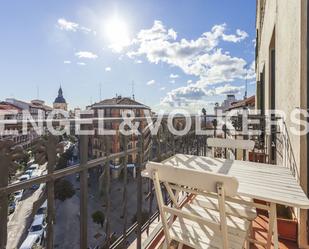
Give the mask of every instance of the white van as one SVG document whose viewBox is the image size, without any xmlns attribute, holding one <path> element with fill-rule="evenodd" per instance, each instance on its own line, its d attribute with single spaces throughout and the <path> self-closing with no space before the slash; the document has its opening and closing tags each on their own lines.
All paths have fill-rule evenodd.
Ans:
<svg viewBox="0 0 309 249">
<path fill-rule="evenodd" d="M 32 249 L 34 245 L 38 245 L 42 243 L 41 242 L 42 238 L 39 235 L 35 234 L 29 234 L 22 244 L 19 249 Z"/>
</svg>

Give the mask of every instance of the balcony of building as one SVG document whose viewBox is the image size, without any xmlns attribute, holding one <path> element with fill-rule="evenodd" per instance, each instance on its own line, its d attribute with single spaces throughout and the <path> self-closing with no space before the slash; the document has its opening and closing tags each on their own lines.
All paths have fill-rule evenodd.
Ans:
<svg viewBox="0 0 309 249">
<path fill-rule="evenodd" d="M 77 145 L 80 152 L 74 163 L 61 168 L 57 167 L 61 151 L 61 144 L 59 138 L 51 135 L 41 137 L 31 149 L 35 152 L 35 160 L 41 165 L 46 165 L 41 175 L 22 182 L 14 183 L 14 176 L 10 170 L 18 158 L 18 154 L 23 153 L 19 149 L 13 148 L 11 143 L 6 140 L 0 141 L 1 152 L 0 157 L 1 172 L 0 177 L 0 216 L 0 248 L 14 248 L 20 246 L 25 237 L 25 232 L 13 237 L 10 230 L 12 226 L 10 217 L 7 223 L 7 211 L 9 203 L 7 196 L 21 189 L 28 189 L 35 185 L 40 185 L 41 192 L 29 213 L 35 214 L 38 204 L 47 198 L 46 236 L 42 244 L 44 248 L 58 248 L 59 229 L 64 229 L 74 234 L 75 239 L 70 236 L 64 238 L 77 248 L 127 248 L 163 248 L 165 238 L 152 179 L 142 177 L 142 173 L 148 161 L 163 162 L 177 154 L 182 155 L 193 155 L 199 158 L 211 157 L 226 158 L 232 156 L 234 160 L 253 161 L 258 162 L 262 165 L 272 163 L 271 153 L 274 148 L 268 148 L 266 141 L 274 136 L 264 134 L 264 117 L 254 115 L 252 118 L 260 120 L 260 125 L 250 126 L 249 129 L 261 131 L 260 133 L 247 135 L 243 134 L 239 125 L 239 116 L 232 122 L 235 128 L 234 133 L 226 126 L 220 124 L 214 116 L 205 117 L 205 123 L 201 122 L 202 131 L 207 131 L 207 135 L 196 134 L 195 129 L 191 129 L 187 134 L 179 136 L 172 134 L 167 127 L 167 122 L 163 120 L 157 134 L 149 136 L 149 130 L 147 130 L 147 142 L 143 136 L 138 136 L 138 144 L 136 148 L 127 147 L 128 139 L 124 136 L 120 138 L 123 150 L 118 153 L 110 153 L 111 141 L 109 136 L 103 136 L 99 148 L 104 156 L 93 159 L 89 148 L 91 137 L 85 135 L 79 136 Z M 64 209 L 58 209 L 59 203 L 56 199 L 54 189 L 59 179 L 68 179 L 73 182 L 77 174 L 79 181 L 76 188 L 76 194 L 78 210 L 75 218 L 78 217 L 75 229 L 60 226 L 62 218 L 67 224 L 72 224 L 69 217 L 62 217 L 60 212 L 68 212 Z M 291 172 L 291 176 L 297 180 L 298 176 L 292 148 L 286 130 L 275 130 L 277 137 L 276 145 L 282 152 L 281 166 Z M 254 140 L 254 147 L 248 154 L 239 149 L 220 148 L 212 150 L 207 141 L 211 137 L 236 140 Z M 266 242 L 269 231 L 269 214 L 261 211 L 253 221 L 253 238 L 262 243 Z M 102 228 L 93 227 L 91 223 L 92 200 L 97 198 L 100 202 L 99 208 L 104 212 L 105 219 Z M 296 238 L 284 239 L 279 233 L 279 248 L 298 248 Z M 114 159 L 121 163 L 121 181 L 114 179 L 114 175 L 109 166 Z M 131 178 L 131 173 L 128 167 L 128 157 L 132 154 L 137 154 L 135 178 Z M 171 203 L 167 190 L 163 189 L 164 203 Z M 100 189 L 102 196 L 94 196 L 93 191 Z M 258 244 L 252 244 L 249 248 L 263 248 Z M 29 221 L 25 221 L 25 226 L 29 226 Z M 77 239 L 74 245 L 69 239 L 76 240 Z M 178 246 L 174 242 L 169 246 Z M 247 176 L 254 179 L 254 174 Z M 121 214 L 114 214 L 117 209 Z"/>
</svg>

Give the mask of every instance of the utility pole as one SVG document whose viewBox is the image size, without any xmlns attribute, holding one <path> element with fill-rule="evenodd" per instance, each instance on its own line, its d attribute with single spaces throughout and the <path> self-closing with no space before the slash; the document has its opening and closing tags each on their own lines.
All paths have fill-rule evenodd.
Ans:
<svg viewBox="0 0 309 249">
<path fill-rule="evenodd" d="M 132 82 L 132 99 L 135 100 L 135 87 L 134 89 L 135 85 L 134 81 L 132 81 Z"/>
<path fill-rule="evenodd" d="M 246 81 L 245 86 L 245 92 L 244 99 L 247 99 L 247 95 L 248 85 L 248 81 L 247 83 L 248 79 L 248 64 L 246 67 L 246 76 L 245 83 Z"/>
</svg>

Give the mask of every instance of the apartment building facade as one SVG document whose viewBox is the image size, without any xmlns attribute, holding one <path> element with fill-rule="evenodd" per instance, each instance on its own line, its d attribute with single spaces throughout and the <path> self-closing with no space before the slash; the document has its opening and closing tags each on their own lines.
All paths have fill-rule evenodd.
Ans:
<svg viewBox="0 0 309 249">
<path fill-rule="evenodd" d="M 45 104 L 45 101 L 36 99 L 37 100 L 32 100 L 29 102 L 27 102 L 13 98 L 7 98 L 5 101 L 6 103 L 14 106 L 24 111 L 28 111 L 31 115 L 33 119 L 37 119 L 39 115 L 39 112 L 41 112 L 43 116 L 43 118 L 47 117 L 48 115 L 53 109 L 49 106 Z"/>
<path fill-rule="evenodd" d="M 218 115 L 220 111 L 221 113 L 222 111 L 222 113 L 228 110 L 232 105 L 232 103 L 237 102 L 237 100 L 234 94 L 228 94 L 226 97 L 226 98 L 222 103 L 220 106 L 219 103 L 216 103 L 214 109 L 215 116 L 216 115 Z"/>
<path fill-rule="evenodd" d="M 107 139 L 111 139 L 111 144 L 110 153 L 117 153 L 123 151 L 121 139 L 121 135 L 119 129 L 120 124 L 122 121 L 122 116 L 124 111 L 128 110 L 134 112 L 134 116 L 138 119 L 143 119 L 147 115 L 151 115 L 151 111 L 149 107 L 140 103 L 133 99 L 127 97 L 117 96 L 110 99 L 106 99 L 89 107 L 88 109 L 94 110 L 94 117 L 97 118 L 99 117 L 98 112 L 100 110 L 104 112 L 104 118 L 107 118 L 104 121 L 104 130 L 114 130 L 116 133 L 116 135 L 111 136 Z M 92 157 L 98 158 L 104 156 L 104 149 L 102 144 L 105 137 L 98 134 L 98 129 L 99 128 L 95 127 L 95 134 L 92 139 L 91 144 L 92 149 L 91 150 Z M 138 144 L 138 137 L 135 135 L 131 135 L 127 142 L 128 149 L 132 149 L 137 148 Z M 128 156 L 128 163 L 133 164 L 137 162 L 137 155 L 138 154 L 134 153 Z M 136 120 L 140 123 L 139 127 L 139 131 L 142 131 L 146 127 L 147 123 L 145 120 Z M 120 163 L 118 159 L 112 162 L 111 161 L 112 166 L 118 167 Z M 146 144 L 149 139 L 150 131 L 146 134 L 147 136 L 143 134 Z"/>
<path fill-rule="evenodd" d="M 38 135 L 30 126 L 26 134 L 22 132 L 22 125 L 20 122 L 23 118 L 23 112 L 24 108 L 31 113 L 35 110 L 33 104 L 25 105 L 28 103 L 20 101 L 19 105 L 15 105 L 9 102 L 2 101 L 4 102 L 0 102 L 0 109 L 1 119 L 8 120 L 12 120 L 12 123 L 7 122 L 3 127 L 4 131 L 0 130 L 0 139 L 9 139 L 13 141 L 15 145 L 20 145 L 25 148 L 31 145 L 31 144 Z M 49 107 L 45 106 L 44 109 L 45 113 L 49 111 Z M 36 107 L 43 108 L 41 105 L 42 103 L 42 102 Z M 13 102 L 16 103 L 16 100 Z M 32 108 L 29 107 L 32 106 Z M 37 116 L 37 110 L 36 113 Z"/>
<path fill-rule="evenodd" d="M 257 77 L 256 96 L 256 107 L 263 113 L 270 109 L 283 111 L 287 115 L 285 123 L 286 128 L 294 126 L 291 121 L 290 114 L 296 109 L 308 110 L 309 104 L 308 93 L 309 89 L 308 74 L 308 40 L 307 36 L 308 32 L 308 1 L 304 0 L 290 1 L 292 0 L 257 0 L 256 17 L 256 73 Z M 287 128 L 287 134 L 299 177 L 300 184 L 305 192 L 308 193 L 308 156 L 309 148 L 308 143 L 309 139 L 308 135 L 299 136 L 293 135 Z M 300 248 L 308 248 L 308 215 L 307 211 L 296 210 L 297 216 L 299 222 L 298 229 L 298 243 Z M 275 164 L 282 164 L 284 154 L 272 151 L 269 151 L 270 160 Z M 278 147 L 276 135 L 271 135 L 267 140 L 269 150 L 274 150 L 274 145 Z"/>
</svg>

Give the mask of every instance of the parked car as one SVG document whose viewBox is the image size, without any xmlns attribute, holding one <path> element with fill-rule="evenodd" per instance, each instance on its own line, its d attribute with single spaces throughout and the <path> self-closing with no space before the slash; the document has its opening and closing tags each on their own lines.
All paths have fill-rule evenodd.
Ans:
<svg viewBox="0 0 309 249">
<path fill-rule="evenodd" d="M 14 198 L 15 202 L 17 202 L 21 201 L 24 191 L 23 188 L 22 190 L 16 191 L 14 194 Z"/>
<path fill-rule="evenodd" d="M 25 174 L 29 175 L 30 179 L 33 173 L 33 170 L 31 169 L 29 169 L 25 171 Z"/>
<path fill-rule="evenodd" d="M 14 201 L 13 201 L 9 203 L 8 210 L 9 215 L 13 213 L 15 211 L 16 205 Z"/>
<path fill-rule="evenodd" d="M 28 235 L 35 234 L 39 235 L 42 239 L 44 237 L 45 233 L 45 229 L 46 225 L 44 220 L 45 220 L 43 216 L 40 216 L 35 219 L 34 220 L 28 231 L 29 231 Z"/>
<path fill-rule="evenodd" d="M 47 209 L 47 200 L 46 200 L 37 211 L 35 215 L 34 219 L 36 219 L 40 217 L 46 218 L 44 217 L 46 217 Z"/>
<path fill-rule="evenodd" d="M 29 166 L 28 169 L 29 170 L 38 170 L 39 169 L 39 165 L 37 164 L 33 164 Z"/>
<path fill-rule="evenodd" d="M 37 234 L 29 234 L 22 244 L 19 249 L 32 249 L 33 247 L 33 246 L 41 244 L 42 240 L 42 237 Z"/>
<path fill-rule="evenodd" d="M 21 181 L 29 180 L 30 178 L 28 174 L 25 174 L 19 177 L 20 182 Z"/>
<path fill-rule="evenodd" d="M 41 186 L 38 184 L 34 184 L 31 186 L 31 190 L 36 190 Z"/>
<path fill-rule="evenodd" d="M 36 170 L 34 170 L 32 174 L 31 178 L 35 178 L 39 176 L 39 172 Z M 35 190 L 39 188 L 40 184 L 33 184 L 31 188 L 33 190 Z"/>
<path fill-rule="evenodd" d="M 32 165 L 33 163 L 34 165 L 34 161 L 36 160 L 32 159 L 27 163 L 27 165 L 28 167 Z"/>
</svg>

